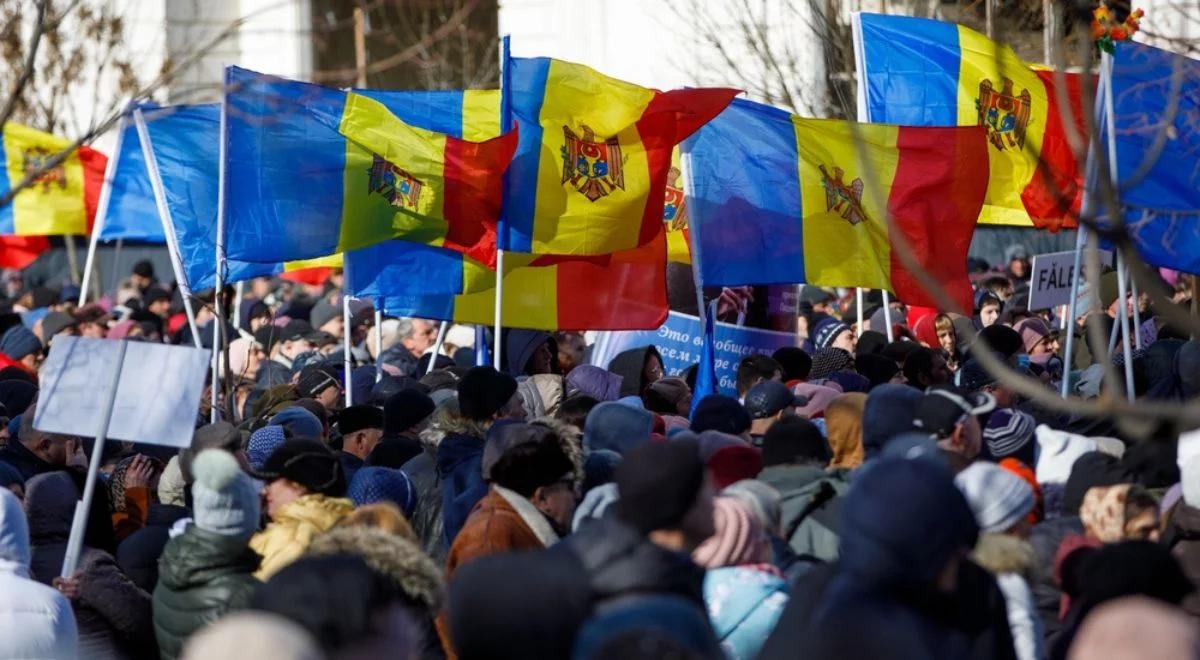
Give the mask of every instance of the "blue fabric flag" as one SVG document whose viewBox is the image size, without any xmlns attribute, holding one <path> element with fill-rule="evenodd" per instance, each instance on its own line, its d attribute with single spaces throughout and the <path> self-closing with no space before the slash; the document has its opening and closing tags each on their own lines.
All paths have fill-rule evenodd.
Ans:
<svg viewBox="0 0 1200 660">
<path fill-rule="evenodd" d="M 1112 83 L 1118 178 L 1125 222 L 1142 258 L 1149 264 L 1195 274 L 1200 273 L 1200 61 L 1134 42 L 1118 42 L 1113 60 Z M 1106 130 L 1101 144 L 1108 145 Z"/>
<path fill-rule="evenodd" d="M 693 395 L 692 406 L 689 412 L 689 418 L 694 417 L 697 406 L 706 396 L 719 393 L 718 384 L 715 368 L 715 321 L 713 311 L 715 302 L 705 307 L 705 323 L 703 340 Z"/>
<path fill-rule="evenodd" d="M 491 362 L 487 329 L 480 325 L 475 327 L 475 366 L 491 366 Z"/>
<path fill-rule="evenodd" d="M 161 244 L 165 239 L 150 183 L 137 130 L 131 116 L 127 113 L 121 123 L 122 129 L 118 139 L 119 143 L 105 183 L 107 191 L 107 202 L 102 211 L 104 215 L 96 220 L 101 227 L 99 239 L 103 241 L 132 240 Z"/>
</svg>

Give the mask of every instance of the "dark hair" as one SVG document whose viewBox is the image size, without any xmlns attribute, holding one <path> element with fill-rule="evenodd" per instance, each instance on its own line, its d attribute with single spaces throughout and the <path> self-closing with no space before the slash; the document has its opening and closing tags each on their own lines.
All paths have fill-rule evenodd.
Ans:
<svg viewBox="0 0 1200 660">
<path fill-rule="evenodd" d="M 978 288 L 987 290 L 995 294 L 1000 290 L 1012 286 L 1012 282 L 1007 276 L 1001 275 L 992 275 L 981 280 L 978 285 Z"/>
<path fill-rule="evenodd" d="M 926 347 L 920 347 L 910 353 L 904 363 L 903 369 L 903 373 L 907 381 L 911 384 L 918 387 L 923 387 L 918 377 L 921 375 L 931 376 L 933 367 L 934 359 L 937 354 L 936 350 Z"/>
<path fill-rule="evenodd" d="M 1129 489 L 1126 495 L 1124 511 L 1124 520 L 1128 521 L 1133 518 L 1148 510 L 1153 510 L 1157 511 L 1159 507 L 1158 503 L 1154 496 L 1144 487 L 1140 485 L 1134 484 Z"/>
<path fill-rule="evenodd" d="M 597 399 L 581 392 L 577 392 L 563 399 L 555 415 L 555 419 L 582 429 L 586 419 L 592 409 L 599 403 Z"/>
<path fill-rule="evenodd" d="M 736 376 L 736 386 L 739 394 L 743 394 L 760 380 L 772 380 L 777 373 L 782 374 L 783 370 L 779 363 L 768 355 L 755 354 L 746 357 L 738 365 Z"/>
<path fill-rule="evenodd" d="M 574 465 L 563 449 L 562 443 L 555 434 L 550 434 L 538 441 L 521 443 L 504 451 L 490 470 L 490 480 L 494 483 L 528 498 L 540 487 L 546 487 L 561 481 L 572 473 Z"/>
</svg>

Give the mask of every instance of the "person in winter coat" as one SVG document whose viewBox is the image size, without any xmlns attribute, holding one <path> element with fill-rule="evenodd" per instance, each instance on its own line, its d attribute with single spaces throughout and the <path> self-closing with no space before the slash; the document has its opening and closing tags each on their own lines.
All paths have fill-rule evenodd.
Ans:
<svg viewBox="0 0 1200 660">
<path fill-rule="evenodd" d="M 846 393 L 835 397 L 826 407 L 824 413 L 826 433 L 832 453 L 832 457 L 829 466 L 831 470 L 849 471 L 861 466 L 864 458 L 862 423 L 863 412 L 867 401 L 867 395 L 862 393 Z"/>
<path fill-rule="evenodd" d="M 377 407 L 370 405 L 355 405 L 343 409 L 339 414 L 337 424 L 342 437 L 342 447 L 338 454 L 348 483 L 353 479 L 355 473 L 366 465 L 366 461 L 375 447 L 379 444 L 383 431 L 383 412 Z"/>
<path fill-rule="evenodd" d="M 150 595 L 136 586 L 121 570 L 112 555 L 91 545 L 86 536 L 75 578 L 78 582 L 78 597 L 72 601 L 79 634 L 80 658 L 116 658 L 139 657 L 155 651 Z M 52 472 L 36 476 L 27 483 L 25 510 L 28 520 L 32 548 L 31 571 L 39 582 L 49 584 L 60 574 L 76 505 L 81 495 L 72 477 L 65 472 Z M 104 524 L 111 535 L 110 515 L 106 500 L 97 500 L 91 508 L 91 524 Z"/>
<path fill-rule="evenodd" d="M 17 438 L 10 438 L 0 451 L 0 462 L 9 464 L 17 470 L 26 482 L 36 475 L 64 469 L 69 465 L 86 465 L 79 439 L 74 437 L 42 432 L 33 428 L 33 423 L 36 413 L 36 403 L 21 414 L 21 421 Z"/>
<path fill-rule="evenodd" d="M 620 393 L 621 398 L 631 396 L 640 397 L 649 386 L 665 376 L 662 358 L 654 346 L 648 346 L 640 348 L 631 349 L 618 354 L 608 363 L 608 370 L 622 378 Z"/>
<path fill-rule="evenodd" d="M 402 470 L 410 479 L 415 491 L 416 501 L 420 503 L 410 520 L 425 552 L 439 564 L 443 564 L 450 545 L 445 540 L 442 506 L 443 502 L 442 483 L 437 468 L 437 454 L 441 441 L 448 435 L 460 433 L 474 437 L 483 437 L 488 429 L 486 424 L 467 419 L 459 413 L 457 397 L 445 401 L 431 416 L 429 427 L 420 433 L 422 451 L 403 465 Z"/>
<path fill-rule="evenodd" d="M 420 434 L 425 427 L 426 420 L 435 412 L 435 405 L 431 398 L 422 392 L 412 389 L 404 389 L 388 397 L 383 407 L 383 433 L 380 439 L 379 447 L 395 456 L 396 463 L 384 467 L 398 467 L 420 454 L 422 450 Z M 367 460 L 368 465 L 379 465 L 371 456 Z"/>
<path fill-rule="evenodd" d="M 1034 561 L 1033 547 L 1025 540 L 1030 527 L 1027 518 L 1035 503 L 1033 491 L 1020 477 L 992 463 L 977 461 L 958 474 L 955 481 L 971 508 L 981 533 L 973 553 L 973 559 L 993 574 L 1004 596 L 1015 650 L 1019 660 L 1039 660 L 1045 657 L 1044 634 L 1027 577 Z"/>
<path fill-rule="evenodd" d="M 581 365 L 576 367 L 567 375 L 565 395 L 569 397 L 577 393 L 582 393 L 592 397 L 598 402 L 615 401 L 620 398 L 621 387 L 623 380 L 621 376 L 596 366 L 590 365 Z"/>
<path fill-rule="evenodd" d="M 35 581 L 30 575 L 31 552 L 28 525 L 20 501 L 10 492 L 0 488 L 0 641 L 0 658 L 16 660 L 29 658 L 72 659 L 78 657 L 78 633 L 70 602 L 55 589 Z"/>
<path fill-rule="evenodd" d="M 150 504 L 144 526 L 118 544 L 116 558 L 123 571 L 143 590 L 152 593 L 158 581 L 159 559 L 169 538 L 169 531 L 176 522 L 191 515 L 191 511 L 185 504 L 185 492 L 186 486 L 179 464 L 179 456 L 174 456 L 167 464 L 159 480 L 157 489 L 158 501 Z"/>
<path fill-rule="evenodd" d="M 603 402 L 596 406 L 588 413 L 583 429 L 583 446 L 586 451 L 591 452 L 609 450 L 621 455 L 638 445 L 650 441 L 654 422 L 654 415 L 644 410 L 615 402 Z"/>
<path fill-rule="evenodd" d="M 797 555 L 825 562 L 833 561 L 838 555 L 838 516 L 847 487 L 846 482 L 825 470 L 830 454 L 829 445 L 812 423 L 801 418 L 790 418 L 775 424 L 764 437 L 762 456 L 764 468 L 757 478 L 777 490 L 781 496 L 781 536 Z"/>
<path fill-rule="evenodd" d="M 569 531 L 576 504 L 575 490 L 581 475 L 581 453 L 577 438 L 569 436 L 565 426 L 553 426 L 548 422 L 496 424 L 489 432 L 482 465 L 483 477 L 490 485 L 488 494 L 475 505 L 462 530 L 453 542 L 446 563 L 447 576 L 451 578 L 458 567 L 485 555 L 549 547 Z"/>
<path fill-rule="evenodd" d="M 178 657 L 188 636 L 229 612 L 247 607 L 253 591 L 260 582 L 252 576 L 261 558 L 246 545 L 257 528 L 260 511 L 258 489 L 252 479 L 241 471 L 235 459 L 225 451 L 209 449 L 200 453 L 191 466 L 196 480 L 192 486 L 194 509 L 193 521 L 183 533 L 168 542 L 161 561 L 160 580 L 153 594 L 154 626 L 161 655 L 164 659 Z"/>
<path fill-rule="evenodd" d="M 1181 468 L 1182 498 L 1171 513 L 1169 526 L 1164 539 L 1190 580 L 1195 584 L 1200 585 L 1200 456 L 1194 456 L 1184 462 Z M 1183 607 L 1192 617 L 1200 617 L 1200 593 L 1194 592 L 1183 601 Z"/>
<path fill-rule="evenodd" d="M 485 443 L 483 434 L 452 433 L 445 436 L 438 445 L 437 458 L 437 470 L 442 486 L 442 512 L 446 543 L 452 544 L 475 504 L 487 494 L 488 488 L 483 479 L 481 465 Z M 474 367 L 465 374 L 458 386 L 459 413 L 475 427 L 489 427 L 498 420 L 504 419 L 524 421 L 523 405 L 514 379 L 489 367 Z"/>
<path fill-rule="evenodd" d="M 725 653 L 732 660 L 752 660 L 757 657 L 763 643 L 776 624 L 788 600 L 788 586 L 779 570 L 770 563 L 770 547 L 762 525 L 745 504 L 735 498 L 722 496 L 714 499 L 714 518 L 715 534 L 698 547 L 692 554 L 696 563 L 708 569 L 704 580 L 704 594 L 710 620 Z"/>
<path fill-rule="evenodd" d="M 342 497 L 346 490 L 346 481 L 337 454 L 317 440 L 290 440 L 274 451 L 255 476 L 267 482 L 266 493 L 267 513 L 271 522 L 250 539 L 250 547 L 263 558 L 255 577 L 265 580 L 302 555 L 314 537 L 329 529 L 353 509 L 352 503 Z"/>
</svg>

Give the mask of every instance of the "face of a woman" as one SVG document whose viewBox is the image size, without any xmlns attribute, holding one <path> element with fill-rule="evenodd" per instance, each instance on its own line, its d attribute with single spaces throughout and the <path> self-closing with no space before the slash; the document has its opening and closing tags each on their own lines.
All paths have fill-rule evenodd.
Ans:
<svg viewBox="0 0 1200 660">
<path fill-rule="evenodd" d="M 664 371 L 662 361 L 655 355 L 649 355 L 646 360 L 643 375 L 646 385 L 654 383 L 660 380 L 664 377 Z"/>
<path fill-rule="evenodd" d="M 265 489 L 265 496 L 268 515 L 273 517 L 284 507 L 307 493 L 305 488 L 287 479 L 280 478 L 270 482 Z"/>
<path fill-rule="evenodd" d="M 948 330 L 949 331 L 944 331 L 938 332 L 938 338 L 940 346 L 947 354 L 953 355 L 956 349 L 956 338 L 953 332 Z"/>
<path fill-rule="evenodd" d="M 1157 512 L 1152 509 L 1148 509 L 1125 521 L 1124 533 L 1126 540 L 1143 540 L 1156 543 L 1159 539 L 1159 523 Z"/>
</svg>

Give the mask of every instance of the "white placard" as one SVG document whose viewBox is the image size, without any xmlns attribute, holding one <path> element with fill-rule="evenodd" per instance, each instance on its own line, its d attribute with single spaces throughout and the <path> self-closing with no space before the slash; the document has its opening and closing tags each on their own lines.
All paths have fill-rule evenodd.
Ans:
<svg viewBox="0 0 1200 660">
<path fill-rule="evenodd" d="M 210 351 L 188 347 L 141 342 L 128 342 L 107 435 L 111 439 L 179 447 L 190 446 L 208 367 Z M 41 386 L 33 428 L 46 432 L 91 437 L 96 434 L 103 419 L 109 388 L 121 345 L 118 341 L 60 336 L 55 339 L 40 376 Z"/>
<path fill-rule="evenodd" d="M 1042 310 L 1069 303 L 1072 283 L 1075 251 L 1068 251 L 1035 255 L 1031 265 L 1030 292 L 1028 304 L 1028 310 Z M 1113 263 L 1114 256 L 1112 252 L 1100 250 L 1101 264 L 1109 265 Z M 1081 282 L 1081 288 L 1086 286 L 1086 282 Z"/>
</svg>

